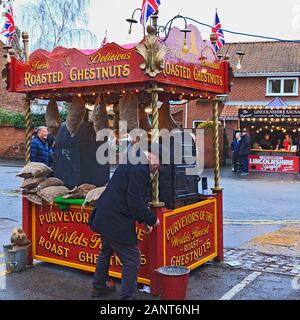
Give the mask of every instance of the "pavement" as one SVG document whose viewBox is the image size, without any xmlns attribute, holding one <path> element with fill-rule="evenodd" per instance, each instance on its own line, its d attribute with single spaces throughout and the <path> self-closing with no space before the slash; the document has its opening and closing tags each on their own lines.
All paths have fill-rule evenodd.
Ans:
<svg viewBox="0 0 300 320">
<path fill-rule="evenodd" d="M 224 189 L 224 236 L 225 258 L 223 262 L 218 263 L 211 261 L 191 272 L 187 293 L 187 299 L 194 300 L 251 300 L 255 299 L 272 300 L 300 300 L 300 203 L 299 192 L 300 180 L 294 176 L 290 178 L 280 176 L 279 180 L 269 176 L 255 178 L 251 175 L 244 177 L 234 175 L 228 167 L 222 169 L 221 182 Z M 21 193 L 17 190 L 22 180 L 15 176 L 22 164 L 17 162 L 12 163 L 0 160 L 0 300 L 91 300 L 90 291 L 92 274 L 69 268 L 36 261 L 23 272 L 19 273 L 7 273 L 3 254 L 2 245 L 8 243 L 12 228 L 21 225 Z M 108 300 L 119 299 L 121 280 L 115 279 L 117 291 L 103 299 Z M 139 291 L 137 296 L 138 300 L 160 300 L 148 293 Z M 208 177 L 209 188 L 213 188 L 213 170 L 207 170 L 202 174 Z M 148 287 L 138 286 L 147 291 Z"/>
</svg>

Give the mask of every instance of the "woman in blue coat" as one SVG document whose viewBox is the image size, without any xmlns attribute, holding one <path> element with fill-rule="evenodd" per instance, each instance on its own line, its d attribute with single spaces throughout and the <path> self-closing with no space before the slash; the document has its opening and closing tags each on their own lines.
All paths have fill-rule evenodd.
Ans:
<svg viewBox="0 0 300 320">
<path fill-rule="evenodd" d="M 240 158 L 239 154 L 241 138 L 241 132 L 239 131 L 238 130 L 235 134 L 235 136 L 232 143 L 231 142 L 232 158 L 232 162 L 233 166 L 232 171 L 235 172 L 240 168 Z"/>
</svg>

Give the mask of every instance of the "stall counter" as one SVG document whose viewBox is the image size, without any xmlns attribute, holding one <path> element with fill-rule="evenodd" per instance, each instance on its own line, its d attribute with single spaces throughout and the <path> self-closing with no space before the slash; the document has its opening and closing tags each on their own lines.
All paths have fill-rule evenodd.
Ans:
<svg viewBox="0 0 300 320">
<path fill-rule="evenodd" d="M 223 260 L 222 198 L 222 193 L 204 197 L 199 202 L 172 210 L 164 208 L 152 208 L 162 223 L 150 234 L 146 234 L 144 226 L 137 224 L 136 230 L 141 252 L 141 265 L 137 282 L 147 284 L 153 284 L 152 279 L 155 269 L 160 266 L 171 265 L 180 265 L 193 269 L 212 259 Z M 23 227 L 32 243 L 32 249 L 29 255 L 30 264 L 33 259 L 84 270 L 94 272 L 97 259 L 101 245 L 101 239 L 99 235 L 92 232 L 87 224 L 89 216 L 93 210 L 92 206 L 83 208 L 78 205 L 72 205 L 65 207 L 43 203 L 42 206 L 34 204 L 23 197 Z M 121 263 L 117 255 L 111 258 L 110 276 L 121 278 Z"/>
</svg>

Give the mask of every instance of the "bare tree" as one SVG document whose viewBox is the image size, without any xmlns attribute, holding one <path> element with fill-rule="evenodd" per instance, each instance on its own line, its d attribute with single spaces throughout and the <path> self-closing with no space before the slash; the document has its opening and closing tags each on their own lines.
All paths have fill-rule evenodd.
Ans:
<svg viewBox="0 0 300 320">
<path fill-rule="evenodd" d="M 30 49 L 34 50 L 38 48 L 42 48 L 50 51 L 60 45 L 68 47 L 94 47 L 97 42 L 96 36 L 91 32 L 85 28 L 88 22 L 88 18 L 87 10 L 90 5 L 90 0 L 36 0 L 25 4 L 20 9 L 20 15 L 17 19 L 18 25 L 22 31 L 28 31 L 30 36 Z"/>
</svg>

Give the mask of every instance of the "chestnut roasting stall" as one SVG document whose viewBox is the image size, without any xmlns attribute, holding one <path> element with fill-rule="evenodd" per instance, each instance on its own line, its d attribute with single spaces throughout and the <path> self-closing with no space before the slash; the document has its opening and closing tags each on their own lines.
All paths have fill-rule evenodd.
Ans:
<svg viewBox="0 0 300 320">
<path fill-rule="evenodd" d="M 152 209 L 162 223 L 149 236 L 142 225 L 137 225 L 137 234 L 142 256 L 138 282 L 150 285 L 152 294 L 158 294 L 158 281 L 155 269 L 160 266 L 169 265 L 180 265 L 193 269 L 212 259 L 223 260 L 222 189 L 220 185 L 219 160 L 218 95 L 227 94 L 230 89 L 229 78 L 230 66 L 227 60 L 220 61 L 216 55 L 213 42 L 202 40 L 200 33 L 194 26 L 188 26 L 192 31 L 187 36 L 188 52 L 183 52 L 181 46 L 177 40 L 181 35 L 179 29 L 173 27 L 166 42 L 161 41 L 153 30 L 149 29 L 147 34 L 139 44 L 121 46 L 115 43 L 109 43 L 96 50 L 81 50 L 59 47 L 51 52 L 39 49 L 28 55 L 28 34 L 22 33 L 26 56 L 26 61 L 21 61 L 12 56 L 8 67 L 9 83 L 8 91 L 25 93 L 26 131 L 26 162 L 29 162 L 30 136 L 30 103 L 35 99 L 49 99 L 54 97 L 58 101 L 70 101 L 74 95 L 79 95 L 93 105 L 98 94 L 104 94 L 106 103 L 114 103 L 126 92 L 130 91 L 141 97 L 145 96 L 149 97 L 152 110 L 152 129 L 160 129 L 159 113 L 169 109 L 169 100 L 179 100 L 206 99 L 211 102 L 214 122 L 215 181 L 211 195 L 198 194 L 195 201 L 171 209 L 164 207 L 160 201 L 158 173 L 152 180 Z M 56 264 L 93 272 L 101 244 L 101 240 L 98 234 L 94 234 L 87 225 L 88 218 L 93 208 L 89 207 L 82 208 L 78 205 L 71 205 L 64 210 L 57 206 L 45 203 L 41 206 L 34 204 L 23 197 L 23 228 L 32 242 L 32 246 L 29 258 Z M 121 277 L 121 266 L 118 257 L 114 256 L 111 261 L 110 276 Z M 158 142 L 158 137 L 154 131 L 151 139 Z M 158 101 L 163 102 L 162 106 L 158 109 Z"/>
</svg>

